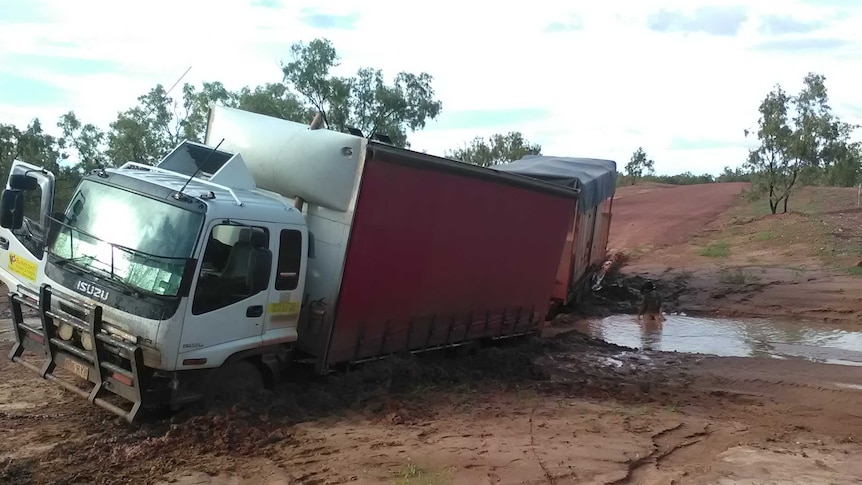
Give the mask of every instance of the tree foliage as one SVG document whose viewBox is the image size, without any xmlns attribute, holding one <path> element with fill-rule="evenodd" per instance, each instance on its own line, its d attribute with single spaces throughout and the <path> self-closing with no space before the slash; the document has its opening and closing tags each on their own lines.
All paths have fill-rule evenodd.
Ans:
<svg viewBox="0 0 862 485">
<path fill-rule="evenodd" d="M 3 174 L 8 174 L 13 162 L 17 160 L 44 168 L 54 173 L 56 178 L 55 204 L 64 204 L 69 198 L 78 180 L 79 173 L 76 165 L 70 166 L 60 164 L 70 156 L 70 148 L 75 149 L 80 146 L 77 158 L 84 161 L 90 152 L 89 140 L 98 139 L 93 125 L 80 125 L 72 113 L 61 116 L 60 125 L 65 125 L 63 137 L 55 137 L 45 132 L 40 121 L 36 118 L 23 130 L 8 124 L 0 124 L 0 168 Z M 25 202 L 28 206 L 34 201 L 28 198 Z M 25 212 L 29 211 L 32 207 L 25 207 Z"/>
<path fill-rule="evenodd" d="M 361 67 L 353 77 L 340 77 L 332 74 L 332 70 L 340 65 L 340 60 L 331 42 L 326 39 L 316 39 L 307 44 L 296 42 L 291 48 L 293 61 L 282 65 L 285 85 L 308 103 L 310 108 L 323 113 L 326 127 L 338 131 L 344 131 L 349 127 L 358 129 L 366 136 L 381 134 L 388 136 L 396 146 L 408 147 L 407 134 L 425 127 L 427 121 L 436 118 L 442 110 L 442 103 L 436 99 L 432 85 L 433 77 L 427 73 L 416 74 L 405 72 L 398 73 L 391 84 L 387 83 L 381 70 Z"/>
<path fill-rule="evenodd" d="M 787 212 L 788 203 L 794 188 L 801 184 L 821 184 L 851 186 L 859 182 L 860 160 L 860 147 L 858 142 L 851 141 L 852 132 L 856 127 L 840 121 L 831 111 L 824 75 L 810 73 L 805 76 L 802 89 L 795 95 L 789 94 L 778 84 L 769 92 L 759 106 L 758 128 L 756 132 L 760 145 L 749 153 L 745 166 L 752 174 L 753 187 L 757 195 L 766 195 L 771 213 Z"/>
<path fill-rule="evenodd" d="M 442 109 L 442 103 L 436 99 L 431 74 L 399 72 L 391 83 L 387 83 L 381 70 L 363 67 L 352 77 L 336 77 L 331 71 L 340 64 L 337 52 L 329 39 L 317 39 L 308 44 L 296 43 L 291 47 L 292 61 L 282 65 L 283 80 L 231 91 L 220 82 L 203 82 L 200 87 L 186 83 L 174 94 L 160 84 L 138 97 L 136 105 L 118 113 L 117 118 L 104 130 L 78 119 L 74 112 L 65 113 L 57 123 L 61 136 L 55 137 L 44 131 L 40 120 L 34 119 L 24 130 L 12 125 L 0 124 L 0 170 L 7 174 L 15 159 L 41 166 L 55 173 L 58 181 L 57 203 L 61 205 L 82 174 L 100 166 L 116 166 L 129 161 L 150 164 L 156 163 L 184 139 L 200 142 L 204 139 L 210 104 L 214 103 L 307 124 L 318 110 L 324 111 L 329 129 L 344 131 L 349 127 L 359 128 L 367 137 L 375 133 L 388 135 L 396 146 L 409 146 L 407 135 L 425 127 L 426 122 L 437 117 Z"/>
<path fill-rule="evenodd" d="M 645 175 L 652 175 L 655 173 L 654 166 L 654 161 L 648 157 L 642 147 L 638 147 L 633 154 L 630 160 L 624 167 L 625 173 L 629 179 L 631 184 L 636 184 L 638 180 Z"/>
<path fill-rule="evenodd" d="M 520 132 L 510 132 L 506 134 L 494 134 L 487 141 L 481 137 L 476 137 L 468 144 L 462 147 L 445 152 L 447 157 L 467 163 L 487 167 L 506 163 L 520 159 L 527 155 L 540 155 L 542 149 L 541 145 L 528 142 Z"/>
<path fill-rule="evenodd" d="M 74 161 L 73 170 L 83 172 L 87 172 L 93 169 L 106 165 L 107 161 L 105 150 L 106 135 L 101 129 L 90 123 L 84 124 L 78 119 L 74 112 L 71 111 L 61 116 L 57 124 L 62 133 L 62 137 L 58 141 L 58 146 L 62 154 L 61 159 Z"/>
</svg>

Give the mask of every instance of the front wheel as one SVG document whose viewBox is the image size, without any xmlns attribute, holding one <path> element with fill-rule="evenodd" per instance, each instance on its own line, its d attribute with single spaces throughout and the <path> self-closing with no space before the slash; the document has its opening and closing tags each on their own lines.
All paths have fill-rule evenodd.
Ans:
<svg viewBox="0 0 862 485">
<path fill-rule="evenodd" d="M 260 370 L 255 364 L 247 360 L 239 360 L 227 364 L 214 372 L 208 386 L 205 398 L 205 404 L 207 408 L 224 404 L 235 403 L 264 388 L 264 380 Z"/>
</svg>

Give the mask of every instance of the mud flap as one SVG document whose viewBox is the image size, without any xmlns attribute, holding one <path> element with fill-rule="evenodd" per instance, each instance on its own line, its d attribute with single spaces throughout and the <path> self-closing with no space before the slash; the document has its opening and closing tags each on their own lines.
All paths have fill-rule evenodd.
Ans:
<svg viewBox="0 0 862 485">
<path fill-rule="evenodd" d="M 35 372 L 45 379 L 49 380 L 97 405 L 122 417 L 133 424 L 146 398 L 143 359 L 143 352 L 140 346 L 127 342 L 102 331 L 102 306 L 88 306 L 75 302 L 87 319 L 82 319 L 62 311 L 52 309 L 52 292 L 49 285 L 42 284 L 38 295 L 28 295 L 25 288 L 21 293 L 10 292 L 9 297 L 15 342 L 9 356 L 11 360 Z M 91 382 L 94 386 L 88 391 L 68 382 L 54 373 L 58 366 L 69 371 L 81 379 Z M 82 340 L 89 338 L 90 345 L 76 346 L 74 339 L 64 340 L 57 335 L 59 325 L 71 326 L 73 334 Z M 23 319 L 23 305 L 38 310 L 40 321 L 40 327 L 29 325 Z M 23 359 L 24 350 L 45 356 L 45 363 L 41 368 Z M 131 409 L 126 410 L 105 399 L 110 395 L 119 396 L 132 403 Z"/>
</svg>

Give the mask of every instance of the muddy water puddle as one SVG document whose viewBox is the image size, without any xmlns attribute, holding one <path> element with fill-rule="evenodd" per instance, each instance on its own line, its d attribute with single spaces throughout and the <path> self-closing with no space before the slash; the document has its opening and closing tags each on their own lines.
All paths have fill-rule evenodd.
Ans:
<svg viewBox="0 0 862 485">
<path fill-rule="evenodd" d="M 576 328 L 582 332 L 618 345 L 644 349 L 743 357 L 800 358 L 827 363 L 862 366 L 862 332 L 811 325 L 804 322 L 783 322 L 761 319 L 721 319 L 693 317 L 678 315 L 666 315 L 662 324 L 640 320 L 634 315 L 616 315 L 600 320 L 580 322 Z"/>
</svg>

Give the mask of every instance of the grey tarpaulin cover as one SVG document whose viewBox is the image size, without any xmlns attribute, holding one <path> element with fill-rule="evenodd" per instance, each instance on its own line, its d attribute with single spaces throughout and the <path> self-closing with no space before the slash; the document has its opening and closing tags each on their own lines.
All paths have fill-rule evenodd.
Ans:
<svg viewBox="0 0 862 485">
<path fill-rule="evenodd" d="M 614 195 L 616 186 L 616 163 L 611 160 L 533 155 L 529 155 L 510 163 L 496 166 L 495 170 L 529 177 L 547 182 L 572 188 L 581 189 L 578 198 L 578 211 L 584 213 L 601 203 L 605 199 Z"/>
</svg>

